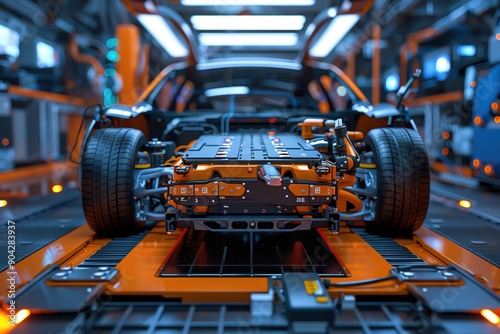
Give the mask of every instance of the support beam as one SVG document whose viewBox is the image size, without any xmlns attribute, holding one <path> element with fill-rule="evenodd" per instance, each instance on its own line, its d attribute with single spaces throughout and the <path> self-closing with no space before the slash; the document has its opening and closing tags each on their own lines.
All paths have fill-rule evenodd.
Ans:
<svg viewBox="0 0 500 334">
<path fill-rule="evenodd" d="M 381 29 L 379 25 L 375 25 L 373 29 L 373 47 L 372 70 L 372 103 L 376 104 L 380 103 L 380 68 L 381 64 L 380 53 L 380 43 Z"/>
<path fill-rule="evenodd" d="M 348 77 L 355 81 L 355 77 L 356 73 L 355 74 L 356 59 L 356 55 L 354 52 L 350 52 L 347 57 L 346 73 Z"/>
</svg>

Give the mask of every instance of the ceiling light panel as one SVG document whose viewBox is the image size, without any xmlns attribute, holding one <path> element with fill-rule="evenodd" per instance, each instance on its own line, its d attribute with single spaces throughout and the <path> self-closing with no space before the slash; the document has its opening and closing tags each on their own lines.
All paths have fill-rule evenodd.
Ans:
<svg viewBox="0 0 500 334">
<path fill-rule="evenodd" d="M 324 58 L 330 54 L 335 47 L 347 34 L 354 26 L 359 20 L 359 15 L 355 14 L 349 14 L 345 15 L 339 15 L 332 19 L 328 26 L 323 33 L 310 49 L 309 54 L 314 57 Z"/>
<path fill-rule="evenodd" d="M 149 33 L 153 36 L 163 49 L 164 49 L 173 57 L 186 57 L 189 52 L 187 48 L 175 34 L 169 26 L 162 16 L 153 14 L 140 14 L 136 16 L 139 21 Z"/>
<path fill-rule="evenodd" d="M 282 31 L 297 31 L 302 29 L 306 20 L 304 16 L 300 15 L 193 15 L 191 18 L 191 22 L 195 30 L 229 30 L 236 31 L 240 30 L 255 31 L 259 30 Z"/>
<path fill-rule="evenodd" d="M 315 0 L 181 0 L 181 4 L 185 6 L 311 6 L 315 4 Z"/>
<path fill-rule="evenodd" d="M 293 46 L 297 44 L 298 38 L 298 34 L 294 33 L 200 33 L 198 36 L 200 44 L 207 46 Z"/>
<path fill-rule="evenodd" d="M 205 91 L 205 95 L 208 97 L 222 96 L 233 95 L 245 95 L 249 93 L 250 91 L 249 87 L 245 86 L 231 86 L 227 87 L 213 88 Z"/>
</svg>

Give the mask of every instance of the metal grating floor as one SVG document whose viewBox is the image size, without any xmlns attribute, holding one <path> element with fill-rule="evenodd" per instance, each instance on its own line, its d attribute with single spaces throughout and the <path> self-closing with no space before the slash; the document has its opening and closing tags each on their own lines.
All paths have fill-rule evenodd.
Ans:
<svg viewBox="0 0 500 334">
<path fill-rule="evenodd" d="M 86 327 L 84 332 L 105 334 L 120 333 L 153 333 L 174 334 L 189 333 L 193 334 L 222 333 L 228 334 L 245 333 L 260 333 L 285 334 L 290 333 L 290 323 L 282 306 L 276 304 L 274 315 L 270 317 L 252 316 L 248 304 L 217 305 L 188 305 L 161 303 L 106 303 L 102 309 L 92 316 L 92 320 L 85 322 L 84 318 L 76 319 L 65 328 L 77 332 L 79 324 Z M 449 332 L 443 329 L 439 321 L 434 323 L 418 310 L 415 303 L 407 302 L 357 302 L 355 308 L 344 310 L 337 309 L 333 325 L 329 326 L 328 333 L 431 333 L 440 334 Z M 313 333 L 316 323 L 307 323 L 308 333 Z M 39 320 L 35 317 L 30 317 L 30 324 L 34 325 Z M 50 314 L 44 316 L 50 320 Z M 20 330 L 24 329 L 19 325 Z"/>
<path fill-rule="evenodd" d="M 280 275 L 284 272 L 293 271 L 314 271 L 320 275 L 339 276 L 346 276 L 345 271 L 336 256 L 319 233 L 315 230 L 283 233 L 259 233 L 255 232 L 225 233 L 198 231 L 191 229 L 185 232 L 160 271 L 160 276 L 261 276 Z"/>
</svg>

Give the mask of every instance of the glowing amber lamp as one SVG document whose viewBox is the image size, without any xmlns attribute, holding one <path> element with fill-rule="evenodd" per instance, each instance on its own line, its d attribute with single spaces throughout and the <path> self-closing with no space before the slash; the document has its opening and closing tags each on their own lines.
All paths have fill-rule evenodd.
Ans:
<svg viewBox="0 0 500 334">
<path fill-rule="evenodd" d="M 493 170 L 491 166 L 490 165 L 486 165 L 484 168 L 484 172 L 489 175 L 491 175 L 493 172 Z"/>
<path fill-rule="evenodd" d="M 0 309 L 0 333 L 8 333 L 16 328 L 14 326 L 19 324 L 23 321 L 30 315 L 30 311 L 26 309 L 23 309 L 19 310 L 11 319 L 11 316 L 7 313 L 4 310 Z"/>
<path fill-rule="evenodd" d="M 494 313 L 494 312 L 489 309 L 482 309 L 480 312 L 482 316 L 488 320 L 490 322 L 495 325 L 500 324 L 500 317 Z"/>
<path fill-rule="evenodd" d="M 22 310 L 18 311 L 15 317 L 15 321 L 16 325 L 21 323 L 23 321 L 30 315 L 30 311 L 26 309 L 20 309 Z"/>
<path fill-rule="evenodd" d="M 463 208 L 466 208 L 467 209 L 471 207 L 471 202 L 467 200 L 463 199 L 459 201 L 459 205 Z"/>
<path fill-rule="evenodd" d="M 62 185 L 54 185 L 52 188 L 52 192 L 54 193 L 58 193 L 62 191 L 63 189 Z"/>
</svg>

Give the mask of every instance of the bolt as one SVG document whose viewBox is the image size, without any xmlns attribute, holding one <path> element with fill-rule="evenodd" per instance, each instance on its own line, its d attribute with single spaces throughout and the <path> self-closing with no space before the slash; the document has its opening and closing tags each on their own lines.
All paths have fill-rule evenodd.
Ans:
<svg viewBox="0 0 500 334">
<path fill-rule="evenodd" d="M 449 271 L 446 271 L 442 272 L 442 275 L 446 277 L 452 277 L 455 275 L 451 272 Z"/>
</svg>

